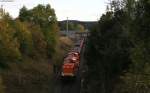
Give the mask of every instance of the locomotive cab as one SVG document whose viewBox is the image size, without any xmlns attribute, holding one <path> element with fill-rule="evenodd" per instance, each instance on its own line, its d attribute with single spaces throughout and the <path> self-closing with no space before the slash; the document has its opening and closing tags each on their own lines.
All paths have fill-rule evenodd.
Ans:
<svg viewBox="0 0 150 93">
<path fill-rule="evenodd" d="M 63 77 L 75 77 L 77 72 L 77 68 L 74 63 L 66 63 L 62 66 L 62 70 L 61 75 Z"/>
</svg>

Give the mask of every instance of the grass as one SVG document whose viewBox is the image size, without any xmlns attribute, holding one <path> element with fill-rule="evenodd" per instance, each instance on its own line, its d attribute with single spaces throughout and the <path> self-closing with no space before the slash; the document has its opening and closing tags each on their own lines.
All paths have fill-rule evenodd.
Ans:
<svg viewBox="0 0 150 93">
<path fill-rule="evenodd" d="M 4 84 L 6 88 L 6 89 L 5 93 L 52 93 L 52 69 L 51 65 L 48 61 L 47 59 L 43 59 L 39 61 L 40 60 L 35 60 L 28 58 L 24 58 L 24 61 L 21 63 L 15 63 L 11 64 L 9 70 L 3 72 L 2 75 Z"/>
</svg>

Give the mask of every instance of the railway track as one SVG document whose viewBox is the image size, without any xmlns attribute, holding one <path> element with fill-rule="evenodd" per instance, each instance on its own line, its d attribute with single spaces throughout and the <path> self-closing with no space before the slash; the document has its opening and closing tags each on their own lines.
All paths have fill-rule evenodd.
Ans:
<svg viewBox="0 0 150 93">
<path fill-rule="evenodd" d="M 73 80 L 62 81 L 61 79 L 57 79 L 56 82 L 54 90 L 54 93 L 80 93 L 81 85 L 81 81 L 82 77 L 81 76 L 83 68 L 84 58 L 83 56 L 84 52 L 84 45 L 83 48 L 81 52 L 81 57 L 80 62 L 81 60 L 79 68 L 77 75 L 78 74 L 76 78 Z"/>
</svg>

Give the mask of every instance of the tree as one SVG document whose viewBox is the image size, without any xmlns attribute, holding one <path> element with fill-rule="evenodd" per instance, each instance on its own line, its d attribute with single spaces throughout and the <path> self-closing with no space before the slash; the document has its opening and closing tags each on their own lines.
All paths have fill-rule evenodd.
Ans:
<svg viewBox="0 0 150 93">
<path fill-rule="evenodd" d="M 19 19 L 23 22 L 25 21 L 21 19 L 24 19 L 25 17 L 26 21 L 27 21 L 33 25 L 36 25 L 40 27 L 40 29 L 44 36 L 44 38 L 47 44 L 45 45 L 47 45 L 47 49 L 48 49 L 47 53 L 49 56 L 50 58 L 55 51 L 55 46 L 57 43 L 57 34 L 58 30 L 57 21 L 54 9 L 51 8 L 50 5 L 46 5 L 46 6 L 39 4 L 39 5 L 30 10 L 28 10 L 24 7 L 21 9 Z"/>
<path fill-rule="evenodd" d="M 77 28 L 76 29 L 81 32 L 85 31 L 84 26 L 80 24 L 77 24 Z"/>
<path fill-rule="evenodd" d="M 114 83 L 118 75 L 120 75 L 124 70 L 128 68 L 128 64 L 130 63 L 130 57 L 129 53 L 131 53 L 127 50 L 130 50 L 130 42 L 127 35 L 122 28 L 122 25 L 121 25 L 124 21 L 125 15 L 124 11 L 120 10 L 118 10 L 115 12 L 110 11 L 103 15 L 99 21 L 98 25 L 92 30 L 90 35 L 86 52 L 86 58 L 88 69 L 89 73 L 88 71 L 87 82 L 87 93 L 91 93 L 91 92 L 95 93 L 99 92 L 104 93 L 110 93 L 113 89 L 115 84 Z"/>
<path fill-rule="evenodd" d="M 27 27 L 27 24 L 25 23 L 23 23 L 18 20 L 16 20 L 15 27 L 14 27 L 16 31 L 15 36 L 17 38 L 20 45 L 19 50 L 20 48 L 21 53 L 27 55 L 32 55 L 33 53 L 33 46 L 34 48 L 33 43 L 33 38 L 31 33 Z"/>
<path fill-rule="evenodd" d="M 0 65 L 1 67 L 5 67 L 8 63 L 9 62 L 15 62 L 20 60 L 21 58 L 21 54 L 19 50 L 19 43 L 17 42 L 17 38 L 14 38 L 15 29 L 13 28 L 11 24 L 14 24 L 13 20 L 9 18 L 7 14 L 5 17 L 5 14 L 4 16 L 0 23 Z"/>
<path fill-rule="evenodd" d="M 150 37 L 149 25 L 150 21 L 150 14 L 149 7 L 150 9 L 150 4 L 148 0 L 113 0 L 113 1 L 110 6 L 111 6 L 111 10 L 107 11 L 106 14 L 102 15 L 101 19 L 99 20 L 99 24 L 92 30 L 89 38 L 88 45 L 86 52 L 87 63 L 88 67 L 88 73 L 86 78 L 86 82 L 87 86 L 86 85 L 87 92 L 92 93 L 90 92 L 98 93 L 96 92 L 107 93 L 149 93 L 149 89 L 150 83 L 149 81 L 150 75 L 149 76 L 150 71 L 149 66 L 150 68 L 150 58 L 149 54 L 150 50 L 149 51 L 150 41 L 149 43 Z"/>
<path fill-rule="evenodd" d="M 25 6 L 23 6 L 20 10 L 19 15 L 19 19 L 22 21 L 28 21 L 32 20 L 32 13 L 31 15 L 30 10 L 29 12 Z"/>
</svg>

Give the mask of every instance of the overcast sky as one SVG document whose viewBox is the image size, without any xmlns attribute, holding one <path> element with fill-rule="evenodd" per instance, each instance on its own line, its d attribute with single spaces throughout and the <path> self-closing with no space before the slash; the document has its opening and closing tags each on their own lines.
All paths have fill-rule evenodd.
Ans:
<svg viewBox="0 0 150 93">
<path fill-rule="evenodd" d="M 76 20 L 89 21 L 93 21 L 98 20 L 102 13 L 104 13 L 106 9 L 106 7 L 108 0 L 13 0 L 13 2 L 0 2 L 0 5 L 3 5 L 3 9 L 4 7 L 6 11 L 10 13 L 11 16 L 16 17 L 18 16 L 19 10 L 24 4 L 28 9 L 30 9 L 38 5 L 39 4 L 50 4 L 53 9 L 54 7 L 58 20 L 66 20 L 66 19 L 68 16 L 70 20 Z M 0 1 L 4 1 L 5 0 L 0 0 Z"/>
</svg>

